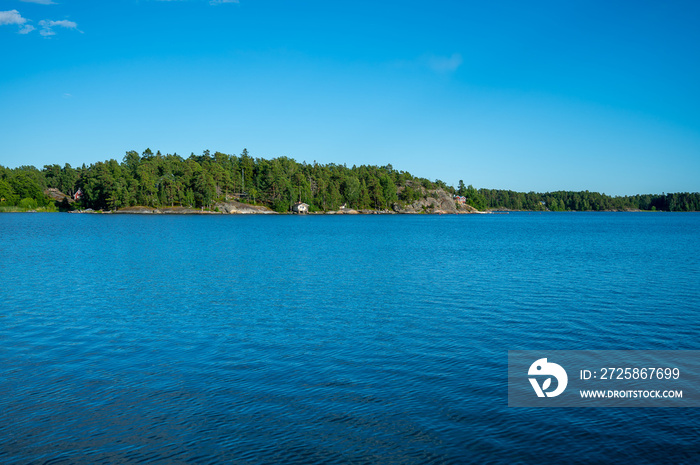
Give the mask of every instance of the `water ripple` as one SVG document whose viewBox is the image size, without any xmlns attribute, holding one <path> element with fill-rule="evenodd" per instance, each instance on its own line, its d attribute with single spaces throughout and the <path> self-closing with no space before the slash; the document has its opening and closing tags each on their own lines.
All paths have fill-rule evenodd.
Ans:
<svg viewBox="0 0 700 465">
<path fill-rule="evenodd" d="M 8 463 L 535 463 L 550 462 L 689 463 L 700 461 L 699 427 L 694 409 L 611 409 L 508 409 L 506 395 L 507 349 L 697 349 L 700 264 L 699 215 L 602 215 L 507 215 L 446 217 L 159 217 L 67 215 L 0 215 L 0 235 L 8 246 L 0 250 L 0 393 L 0 461 Z M 81 231 L 70 242 L 56 231 Z"/>
</svg>

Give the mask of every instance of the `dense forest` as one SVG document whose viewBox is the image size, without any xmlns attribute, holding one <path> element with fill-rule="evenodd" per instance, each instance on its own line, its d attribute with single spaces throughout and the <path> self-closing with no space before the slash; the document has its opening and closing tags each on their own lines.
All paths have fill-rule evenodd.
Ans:
<svg viewBox="0 0 700 465">
<path fill-rule="evenodd" d="M 545 193 L 525 193 L 503 190 L 479 189 L 478 193 L 484 197 L 488 209 L 528 210 L 569 211 L 619 211 L 634 210 L 657 211 L 700 211 L 700 193 L 687 193 L 651 194 L 628 196 L 617 196 L 613 197 L 595 192 L 584 191 L 580 192 L 561 191 Z"/>
<path fill-rule="evenodd" d="M 300 163 L 285 157 L 267 159 L 251 157 L 245 149 L 239 156 L 207 151 L 184 158 L 176 154 L 163 154 L 146 149 L 141 155 L 134 151 L 128 151 L 121 161 L 110 160 L 76 168 L 69 165 L 46 165 L 40 170 L 30 165 L 12 169 L 0 166 L 0 209 L 7 211 L 37 210 L 48 211 L 80 209 L 111 210 L 138 205 L 158 207 L 173 206 L 214 209 L 217 202 L 231 200 L 268 206 L 277 211 L 286 213 L 297 200 L 309 204 L 311 211 L 337 210 L 342 205 L 356 209 L 391 210 L 427 197 L 431 191 L 441 189 L 448 193 L 466 197 L 466 203 L 480 210 L 488 209 L 574 211 L 635 210 L 700 211 L 700 193 L 656 194 L 614 197 L 592 192 L 575 192 L 525 193 L 503 190 L 477 189 L 460 181 L 456 188 L 439 180 L 431 181 L 394 169 L 391 165 L 348 167 L 344 165 Z M 73 198 L 80 197 L 75 201 L 57 201 L 48 195 L 50 189 L 57 190 Z"/>
</svg>

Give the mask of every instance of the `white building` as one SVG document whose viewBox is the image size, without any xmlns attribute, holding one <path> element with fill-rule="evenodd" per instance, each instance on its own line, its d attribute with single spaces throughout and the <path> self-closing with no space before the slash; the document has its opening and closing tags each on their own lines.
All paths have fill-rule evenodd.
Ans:
<svg viewBox="0 0 700 465">
<path fill-rule="evenodd" d="M 309 209 L 309 205 L 305 203 L 301 202 L 298 202 L 293 205 L 292 210 L 295 213 L 308 213 Z"/>
</svg>

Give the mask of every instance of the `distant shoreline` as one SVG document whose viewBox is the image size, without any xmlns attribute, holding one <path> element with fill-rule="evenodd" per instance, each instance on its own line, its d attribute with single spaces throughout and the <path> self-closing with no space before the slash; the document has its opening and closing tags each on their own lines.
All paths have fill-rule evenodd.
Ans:
<svg viewBox="0 0 700 465">
<path fill-rule="evenodd" d="M 512 213 L 562 214 L 569 213 L 691 213 L 699 213 L 694 211 L 688 212 L 671 212 L 658 210 L 654 211 L 648 210 L 612 210 L 596 211 L 584 210 L 574 211 L 510 210 L 465 211 L 457 212 L 432 211 L 426 212 L 402 212 L 346 209 L 346 211 L 341 210 L 323 211 L 303 213 L 264 211 L 230 212 L 206 210 L 182 207 L 167 208 L 144 207 L 139 209 L 123 209 L 115 211 L 107 211 L 87 209 L 86 210 L 60 211 L 25 210 L 14 209 L 10 211 L 0 211 L 0 214 L 5 213 L 58 213 L 100 215 L 162 215 L 167 216 L 180 215 L 184 216 L 197 215 L 237 215 L 242 216 L 249 215 L 302 216 L 342 216 L 365 215 L 422 215 L 437 216 L 446 215 L 450 216 L 473 215 L 506 215 Z"/>
<path fill-rule="evenodd" d="M 128 151 L 121 162 L 112 159 L 77 168 L 47 164 L 42 170 L 29 166 L 12 169 L 0 167 L 0 212 L 23 211 L 87 211 L 182 214 L 234 213 L 259 214 L 294 212 L 332 214 L 456 214 L 496 211 L 700 211 L 700 192 L 684 192 L 611 197 L 601 193 L 585 191 L 521 192 L 499 189 L 477 189 L 461 180 L 455 188 L 438 179 L 432 180 L 414 176 L 410 173 L 395 169 L 390 163 L 384 166 L 368 165 L 306 164 L 284 157 L 270 159 L 254 158 L 244 149 L 240 156 L 208 151 L 184 158 L 176 154 L 164 154 L 147 149 L 140 155 L 135 151 Z"/>
<path fill-rule="evenodd" d="M 153 208 L 141 208 L 137 209 L 121 209 L 116 211 L 86 210 L 75 210 L 66 213 L 77 214 L 105 214 L 128 215 L 282 215 L 307 216 L 330 215 L 337 215 L 341 216 L 346 215 L 467 215 L 501 213 L 506 214 L 509 212 L 492 212 L 486 211 L 482 212 L 474 211 L 451 212 L 441 211 L 419 212 L 403 212 L 389 211 L 363 210 L 345 209 L 303 213 L 283 212 L 281 213 L 270 210 L 248 211 L 236 211 L 230 212 L 188 208 L 169 209 Z"/>
</svg>

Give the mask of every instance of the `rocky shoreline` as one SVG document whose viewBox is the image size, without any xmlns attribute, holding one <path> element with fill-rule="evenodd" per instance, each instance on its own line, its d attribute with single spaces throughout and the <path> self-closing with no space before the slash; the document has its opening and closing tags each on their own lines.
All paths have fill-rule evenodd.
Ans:
<svg viewBox="0 0 700 465">
<path fill-rule="evenodd" d="M 457 203 L 452 195 L 441 189 L 431 191 L 424 191 L 425 197 L 408 204 L 395 203 L 391 210 L 353 209 L 344 206 L 337 210 L 332 210 L 313 212 L 309 212 L 310 215 L 346 215 L 371 214 L 485 214 L 490 212 L 479 211 L 469 205 Z M 113 211 L 77 210 L 70 213 L 113 214 L 154 214 L 187 215 L 246 214 L 294 214 L 290 212 L 280 213 L 264 206 L 247 204 L 231 200 L 214 204 L 211 209 L 184 207 L 180 206 L 164 207 L 132 206 Z"/>
<path fill-rule="evenodd" d="M 71 211 L 71 213 L 119 214 L 147 214 L 192 215 L 243 214 L 276 214 L 278 213 L 266 207 L 246 204 L 238 202 L 226 202 L 214 204 L 214 210 L 209 210 L 178 206 L 170 207 L 158 207 L 138 206 L 126 207 L 113 211 L 96 211 L 91 209 Z"/>
<path fill-rule="evenodd" d="M 255 210 L 245 211 L 234 209 L 227 211 L 216 211 L 199 209 L 184 207 L 175 207 L 159 208 L 140 206 L 122 208 L 115 211 L 105 211 L 88 209 L 71 211 L 68 213 L 77 214 L 126 214 L 149 215 L 244 215 L 297 215 L 297 213 L 288 212 L 280 213 L 264 207 L 258 207 Z M 305 213 L 301 215 L 401 215 L 405 214 L 410 215 L 418 215 L 422 214 L 433 215 L 437 215 L 488 214 L 493 213 L 488 211 L 444 211 L 440 210 L 428 211 L 401 211 L 379 210 L 368 210 L 364 209 L 360 210 L 342 208 L 337 210 L 322 211 Z"/>
</svg>

